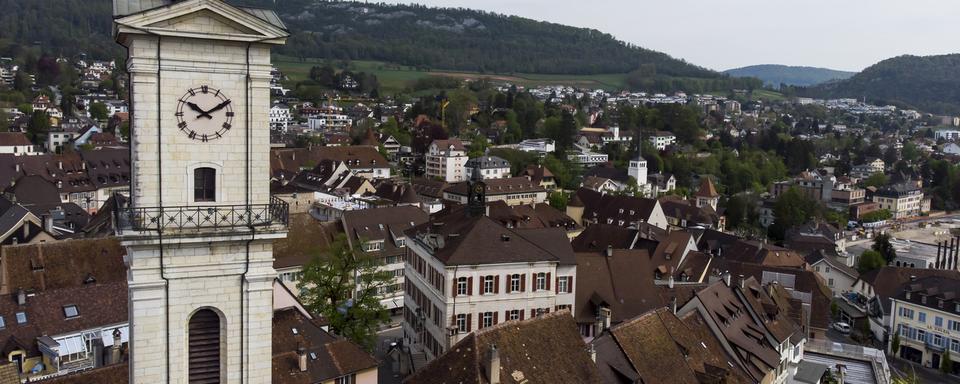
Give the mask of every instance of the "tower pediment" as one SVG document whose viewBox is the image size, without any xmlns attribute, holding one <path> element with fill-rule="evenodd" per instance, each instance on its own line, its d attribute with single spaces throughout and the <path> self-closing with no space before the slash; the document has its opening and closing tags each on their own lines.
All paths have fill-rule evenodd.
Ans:
<svg viewBox="0 0 960 384">
<path fill-rule="evenodd" d="M 116 20 L 115 37 L 121 41 L 123 34 L 152 34 L 156 35 L 249 42 L 258 41 L 269 43 L 282 44 L 289 34 L 273 12 L 258 10 L 248 10 L 230 5 L 220 0 L 189 0 L 169 4 L 120 18 Z"/>
</svg>

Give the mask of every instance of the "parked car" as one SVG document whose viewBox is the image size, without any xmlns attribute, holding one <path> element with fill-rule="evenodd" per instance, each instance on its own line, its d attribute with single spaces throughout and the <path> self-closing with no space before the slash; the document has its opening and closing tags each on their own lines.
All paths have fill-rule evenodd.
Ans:
<svg viewBox="0 0 960 384">
<path fill-rule="evenodd" d="M 850 334 L 851 330 L 851 326 L 847 323 L 843 322 L 837 322 L 833 323 L 833 328 L 838 331 L 844 334 Z"/>
</svg>

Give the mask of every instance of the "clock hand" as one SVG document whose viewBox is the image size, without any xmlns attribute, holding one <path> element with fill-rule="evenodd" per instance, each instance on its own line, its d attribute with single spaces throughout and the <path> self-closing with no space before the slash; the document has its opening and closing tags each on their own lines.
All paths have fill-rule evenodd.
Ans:
<svg viewBox="0 0 960 384">
<path fill-rule="evenodd" d="M 209 114 L 220 110 L 224 108 L 228 105 L 231 104 L 232 101 L 228 99 L 211 109 L 205 112 L 209 115 Z"/>
<path fill-rule="evenodd" d="M 187 102 L 186 104 L 193 110 L 199 113 L 198 118 L 206 116 L 208 119 L 212 119 L 212 116 L 208 114 L 210 112 L 206 112 L 202 109 L 196 104 L 191 102 Z"/>
</svg>

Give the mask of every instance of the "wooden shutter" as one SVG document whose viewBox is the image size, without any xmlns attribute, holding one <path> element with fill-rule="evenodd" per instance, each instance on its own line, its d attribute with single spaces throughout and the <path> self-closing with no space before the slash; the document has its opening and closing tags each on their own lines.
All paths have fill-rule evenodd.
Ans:
<svg viewBox="0 0 960 384">
<path fill-rule="evenodd" d="M 573 284 L 574 278 L 574 276 L 568 276 L 567 279 L 568 282 L 567 287 L 567 292 L 565 293 L 571 293 L 575 292 Z"/>
<path fill-rule="evenodd" d="M 506 287 L 505 292 L 507 293 L 511 293 L 512 291 L 512 281 L 511 276 L 512 275 L 508 274 L 506 276 Z"/>
<path fill-rule="evenodd" d="M 188 344 L 189 366 L 189 384 L 220 384 L 220 319 L 218 314 L 209 309 L 201 309 L 192 316 L 189 322 L 189 340 Z"/>
<path fill-rule="evenodd" d="M 560 293 L 559 290 L 559 276 L 558 276 L 556 277 L 555 278 L 555 284 L 554 289 L 555 287 L 555 293 Z"/>
<path fill-rule="evenodd" d="M 531 308 L 530 312 L 531 314 L 531 319 L 535 318 L 536 316 L 536 310 L 535 308 Z"/>
<path fill-rule="evenodd" d="M 499 312 L 495 311 L 493 313 L 493 320 L 492 325 L 494 325 L 498 324 L 498 316 Z"/>
<path fill-rule="evenodd" d="M 458 289 L 457 291 L 458 285 L 458 278 L 454 278 L 452 282 L 452 290 L 451 295 L 452 297 L 456 297 L 458 294 Z"/>
<path fill-rule="evenodd" d="M 466 325 L 467 323 L 466 330 L 467 332 L 471 332 L 472 330 L 472 314 L 468 313 L 466 313 Z"/>
<path fill-rule="evenodd" d="M 545 285 L 546 285 L 545 288 L 548 292 L 551 289 L 550 284 L 551 277 L 551 273 L 549 271 L 547 274 L 546 272 Z"/>
<path fill-rule="evenodd" d="M 525 292 L 526 291 L 525 278 L 526 274 L 521 274 L 520 277 L 520 290 L 521 292 Z"/>
<path fill-rule="evenodd" d="M 494 293 L 497 294 L 499 293 L 500 280 L 498 275 L 495 275 L 494 278 Z"/>
<path fill-rule="evenodd" d="M 473 287 L 473 277 L 468 277 L 467 280 L 467 296 L 472 295 Z"/>
<path fill-rule="evenodd" d="M 525 311 L 521 310 L 518 310 L 519 314 L 519 318 L 520 320 L 524 320 Z"/>
</svg>

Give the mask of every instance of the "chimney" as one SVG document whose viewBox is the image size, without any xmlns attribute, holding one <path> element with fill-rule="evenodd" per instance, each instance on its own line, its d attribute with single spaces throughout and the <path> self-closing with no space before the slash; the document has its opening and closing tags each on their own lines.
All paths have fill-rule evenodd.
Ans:
<svg viewBox="0 0 960 384">
<path fill-rule="evenodd" d="M 668 277 L 668 287 L 671 289 L 675 288 L 674 287 L 674 278 L 672 274 Z"/>
<path fill-rule="evenodd" d="M 724 282 L 728 287 L 731 286 L 731 274 L 728 272 L 724 272 L 722 277 Z"/>
<path fill-rule="evenodd" d="M 62 161 L 58 161 L 58 167 L 61 171 L 63 169 L 63 165 Z"/>
<path fill-rule="evenodd" d="M 672 311 L 676 316 L 678 309 L 677 302 L 677 298 L 675 297 L 673 297 L 671 301 L 671 307 Z"/>
<path fill-rule="evenodd" d="M 745 289 L 745 280 L 744 275 L 740 274 L 741 275 L 738 275 L 739 280 L 739 285 L 741 289 L 741 290 Z"/>
<path fill-rule="evenodd" d="M 911 282 L 916 281 L 917 277 L 915 275 L 911 275 L 910 278 L 910 280 Z"/>
<path fill-rule="evenodd" d="M 297 352 L 298 356 L 299 364 L 299 371 L 302 372 L 306 372 L 307 370 L 307 354 L 304 347 L 299 347 Z"/>
<path fill-rule="evenodd" d="M 110 352 L 109 365 L 116 364 L 121 361 L 121 333 L 118 327 L 112 332 L 113 338 L 113 345 Z"/>
<path fill-rule="evenodd" d="M 499 354 L 497 350 L 496 345 L 492 345 L 489 353 L 488 370 L 488 378 L 490 384 L 500 384 L 500 359 Z"/>
<path fill-rule="evenodd" d="M 18 163 L 15 164 L 15 169 L 16 173 L 20 173 L 21 171 L 21 165 Z"/>
<path fill-rule="evenodd" d="M 17 301 L 18 305 L 22 306 L 26 304 L 26 297 L 27 299 L 26 292 L 21 288 L 19 288 L 17 292 Z"/>
<path fill-rule="evenodd" d="M 588 351 L 591 359 L 595 364 L 596 362 L 597 353 L 593 344 L 591 343 Z"/>
</svg>

